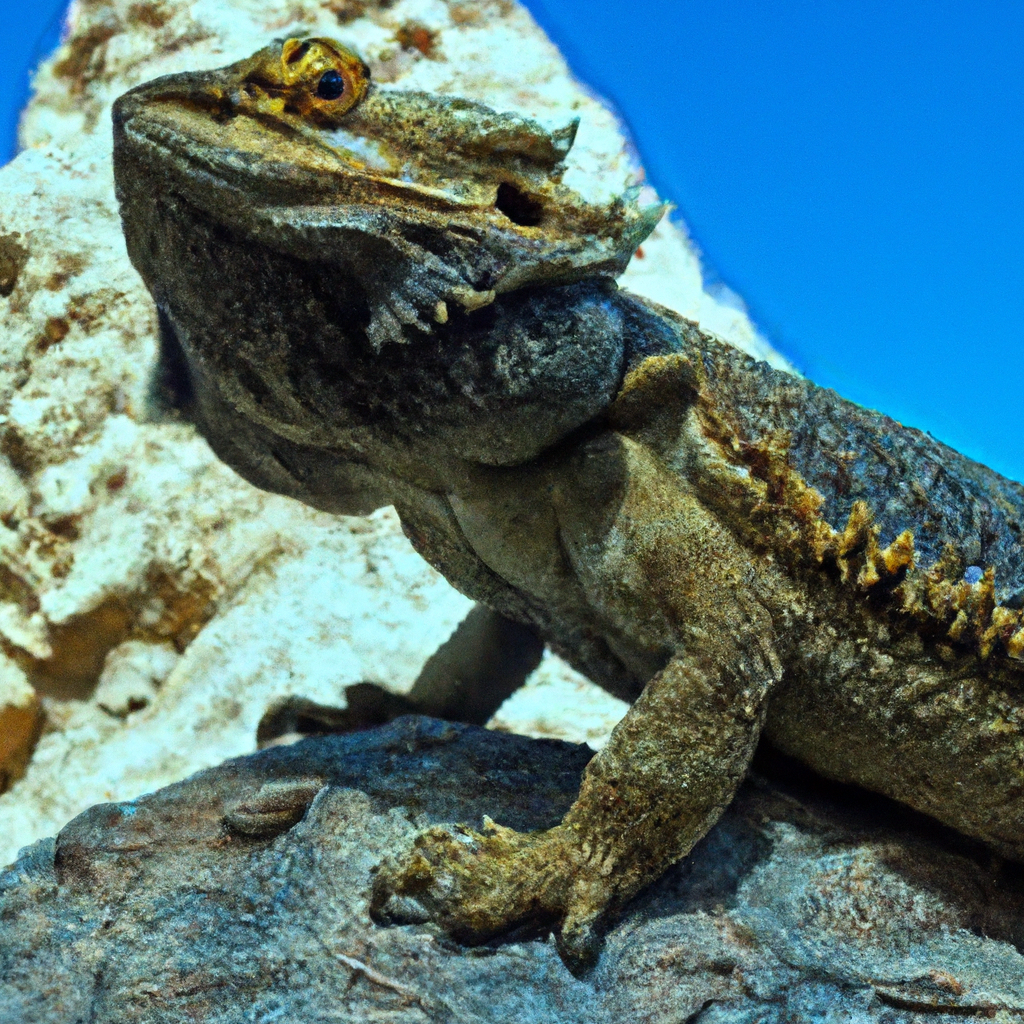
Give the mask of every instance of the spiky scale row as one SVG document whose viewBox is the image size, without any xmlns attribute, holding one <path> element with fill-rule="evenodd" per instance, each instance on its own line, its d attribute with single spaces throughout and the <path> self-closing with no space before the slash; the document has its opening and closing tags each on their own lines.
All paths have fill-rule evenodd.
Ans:
<svg viewBox="0 0 1024 1024">
<path fill-rule="evenodd" d="M 830 561 L 839 569 L 841 580 L 865 591 L 887 582 L 900 604 L 900 611 L 915 618 L 923 624 L 936 623 L 945 628 L 945 637 L 956 643 L 975 648 L 983 659 L 988 659 L 996 649 L 1003 649 L 1010 658 L 1024 661 L 1024 613 L 995 603 L 995 569 L 988 567 L 977 582 L 971 582 L 963 577 L 962 559 L 950 544 L 940 560 L 924 573 L 914 575 L 915 561 L 914 537 L 911 530 L 905 530 L 884 549 L 879 544 L 879 528 L 867 503 L 859 500 L 854 504 L 844 528 L 839 532 L 822 520 L 818 521 L 814 546 L 818 564 Z"/>
<path fill-rule="evenodd" d="M 838 567 L 843 584 L 852 579 L 859 588 L 867 590 L 885 581 L 893 582 L 897 578 L 901 581 L 913 568 L 916 560 L 912 530 L 905 530 L 884 550 L 879 543 L 880 530 L 868 505 L 863 501 L 856 501 L 853 506 L 845 526 L 841 532 L 835 530 L 823 520 L 819 519 L 814 545 L 816 558 L 820 565 L 828 558 Z"/>
<path fill-rule="evenodd" d="M 880 530 L 870 506 L 862 499 L 853 504 L 844 528 L 837 530 L 821 516 L 825 498 L 789 465 L 789 433 L 778 430 L 769 432 L 754 443 L 740 441 L 733 433 L 729 447 L 764 487 L 755 504 L 752 519 L 771 519 L 774 535 L 801 563 L 836 566 L 842 583 L 866 592 L 879 588 L 891 594 L 900 612 L 917 620 L 923 627 L 938 626 L 946 639 L 975 650 L 984 661 L 1000 649 L 1012 660 L 1024 661 L 1024 612 L 996 604 L 994 568 L 988 566 L 977 583 L 965 580 L 963 560 L 951 544 L 942 557 L 924 573 L 914 573 L 917 561 L 913 531 L 904 529 L 886 548 L 879 545 Z M 719 428 L 719 436 L 730 433 Z"/>
</svg>

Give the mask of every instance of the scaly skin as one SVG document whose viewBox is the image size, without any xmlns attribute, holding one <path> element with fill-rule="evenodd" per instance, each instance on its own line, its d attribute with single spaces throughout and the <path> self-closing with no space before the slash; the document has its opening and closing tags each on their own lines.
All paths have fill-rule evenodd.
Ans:
<svg viewBox="0 0 1024 1024">
<path fill-rule="evenodd" d="M 431 829 L 377 873 L 372 908 L 381 920 L 434 918 L 458 939 L 477 943 L 519 924 L 554 923 L 566 962 L 579 969 L 595 954 L 602 919 L 691 849 L 731 801 L 761 735 L 826 776 L 880 791 L 985 842 L 1003 855 L 1024 861 L 1023 489 L 922 434 L 736 353 L 672 313 L 617 290 L 613 280 L 662 211 L 638 208 L 631 194 L 606 207 L 591 205 L 558 181 L 575 126 L 553 133 L 528 120 L 450 98 L 376 89 L 358 57 L 326 40 L 288 40 L 220 71 L 173 76 L 129 92 L 115 107 L 115 170 L 129 252 L 161 310 L 165 366 L 181 402 L 221 456 L 255 484 L 339 513 L 360 514 L 393 502 L 415 547 L 466 594 L 537 630 L 572 663 L 633 706 L 587 769 L 577 802 L 557 828 L 525 836 L 488 821 L 480 834 L 460 826 Z M 263 821 L 256 807 L 240 822 Z"/>
</svg>

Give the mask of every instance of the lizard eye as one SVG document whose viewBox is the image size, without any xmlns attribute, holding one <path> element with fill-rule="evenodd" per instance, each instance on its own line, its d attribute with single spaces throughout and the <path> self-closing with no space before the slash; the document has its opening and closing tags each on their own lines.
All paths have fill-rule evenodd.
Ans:
<svg viewBox="0 0 1024 1024">
<path fill-rule="evenodd" d="M 315 92 L 319 98 L 331 101 L 339 99 L 345 93 L 345 79 L 337 70 L 328 70 L 320 78 Z"/>
<path fill-rule="evenodd" d="M 307 118 L 322 126 L 337 126 L 341 119 L 366 96 L 370 82 L 370 70 L 354 52 L 329 39 L 321 38 L 305 39 L 291 38 L 283 43 L 281 49 L 280 87 L 284 94 L 286 110 Z"/>
</svg>

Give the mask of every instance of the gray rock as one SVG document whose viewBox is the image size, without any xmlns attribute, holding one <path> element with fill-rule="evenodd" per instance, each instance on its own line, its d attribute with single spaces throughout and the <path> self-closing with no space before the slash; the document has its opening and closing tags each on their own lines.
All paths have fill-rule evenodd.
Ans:
<svg viewBox="0 0 1024 1024">
<path fill-rule="evenodd" d="M 608 935 L 599 966 L 583 980 L 570 976 L 542 931 L 467 950 L 429 926 L 379 927 L 367 915 L 372 868 L 427 823 L 460 820 L 477 826 L 483 813 L 518 830 L 557 823 L 574 796 L 589 749 L 409 716 L 372 731 L 311 739 L 234 760 L 133 802 L 93 806 L 51 839 L 37 842 L 0 876 L 0 1020 L 3 1024 L 311 1022 L 680 1023 L 950 1021 L 977 1015 L 1006 1023 L 1024 1018 L 1024 880 L 1018 868 L 1004 866 L 958 838 L 872 797 L 814 785 L 807 777 L 771 784 L 755 776 L 695 853 L 634 902 Z"/>
</svg>

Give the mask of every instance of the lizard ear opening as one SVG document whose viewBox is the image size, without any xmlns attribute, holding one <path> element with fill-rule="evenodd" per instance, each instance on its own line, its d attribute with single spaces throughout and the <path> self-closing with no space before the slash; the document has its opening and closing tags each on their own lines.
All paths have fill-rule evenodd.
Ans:
<svg viewBox="0 0 1024 1024">
<path fill-rule="evenodd" d="M 498 187 L 494 207 L 514 223 L 521 226 L 534 227 L 542 223 L 544 215 L 544 208 L 540 201 L 535 199 L 508 182 L 502 182 Z"/>
</svg>

